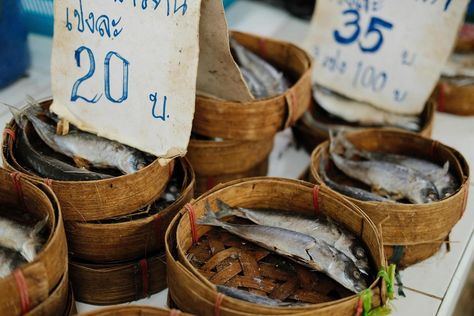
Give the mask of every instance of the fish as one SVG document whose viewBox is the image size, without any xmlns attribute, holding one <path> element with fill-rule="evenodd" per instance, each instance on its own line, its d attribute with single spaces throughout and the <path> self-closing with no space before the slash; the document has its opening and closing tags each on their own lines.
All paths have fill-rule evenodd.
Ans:
<svg viewBox="0 0 474 316">
<path fill-rule="evenodd" d="M 347 159 L 338 154 L 332 152 L 331 157 L 337 168 L 350 177 L 360 181 L 368 185 L 377 192 L 389 195 L 398 200 L 404 198 L 408 199 L 411 203 L 420 204 L 430 203 L 439 200 L 439 195 L 435 185 L 420 173 L 404 166 L 383 161 L 370 160 L 362 161 L 356 161 Z"/>
<path fill-rule="evenodd" d="M 197 224 L 219 227 L 239 237 L 256 244 L 264 248 L 293 260 L 307 267 L 324 273 L 351 291 L 357 293 L 367 288 L 367 283 L 359 269 L 355 266 L 354 262 L 341 252 L 327 244 L 323 241 L 301 233 L 277 227 L 258 225 L 243 225 L 231 224 L 219 220 L 213 212 L 207 206 L 205 216 L 198 219 Z"/>
<path fill-rule="evenodd" d="M 353 156 L 359 156 L 370 160 L 387 162 L 400 165 L 416 171 L 423 175 L 428 180 L 432 182 L 436 188 L 441 199 L 442 198 L 449 197 L 456 191 L 458 184 L 455 178 L 449 171 L 450 164 L 447 160 L 443 166 L 439 166 L 438 164 L 422 159 L 397 154 L 377 152 L 371 152 L 358 149 L 344 136 L 346 132 L 342 131 L 338 132 L 332 132 L 332 143 L 337 143 L 344 147 L 346 152 L 344 157 L 349 158 Z"/>
<path fill-rule="evenodd" d="M 286 303 L 279 300 L 273 299 L 263 296 L 251 293 L 247 291 L 237 289 L 220 285 L 217 285 L 217 291 L 227 296 L 234 298 L 261 305 L 275 306 L 279 307 L 288 306 L 295 305 L 291 303 Z"/>
<path fill-rule="evenodd" d="M 28 262 L 22 257 L 22 255 L 15 251 L 8 248 L 2 247 L 0 245 L 0 280 L 8 276 L 15 270 L 20 266 Z"/>
<path fill-rule="evenodd" d="M 276 69 L 276 68 L 266 61 L 240 44 L 234 39 L 230 37 L 230 44 L 233 51 L 234 52 L 240 68 L 245 68 L 248 72 L 253 74 L 258 81 L 262 83 L 264 88 L 267 93 L 265 97 L 270 97 L 279 95 L 288 90 L 290 85 L 288 79 L 285 78 L 284 74 Z"/>
<path fill-rule="evenodd" d="M 302 214 L 285 212 L 280 210 L 264 210 L 241 208 L 242 207 L 233 208 L 221 200 L 216 200 L 219 211 L 215 216 L 220 219 L 231 216 L 235 216 L 247 219 L 258 225 L 277 227 L 293 231 L 310 236 L 315 239 L 320 240 L 341 252 L 350 259 L 361 272 L 368 275 L 370 270 L 367 252 L 354 235 L 342 227 L 326 216 L 306 216 Z"/>
<path fill-rule="evenodd" d="M 106 179 L 112 177 L 109 175 L 93 172 L 86 169 L 75 167 L 58 159 L 49 156 L 37 148 L 29 141 L 28 137 L 22 128 L 17 135 L 17 140 L 15 143 L 15 152 L 17 160 L 22 161 L 24 165 L 40 176 L 46 178 L 63 181 L 85 181 Z"/>
<path fill-rule="evenodd" d="M 268 92 L 266 90 L 264 86 L 256 76 L 251 72 L 245 68 L 241 67 L 240 70 L 244 79 L 248 86 L 252 94 L 256 99 L 260 99 L 264 98 L 268 96 Z"/>
<path fill-rule="evenodd" d="M 18 223 L 2 217 L 0 217 L 0 247 L 8 248 L 17 252 L 22 255 L 27 262 L 32 262 L 36 256 L 38 251 L 41 247 L 43 241 L 40 234 L 47 224 L 49 218 L 46 216 L 43 220 L 39 221 L 33 228 L 21 225 Z"/>
<path fill-rule="evenodd" d="M 70 131 L 67 135 L 57 135 L 54 127 L 40 119 L 37 115 L 42 112 L 35 106 L 31 104 L 21 111 L 10 106 L 9 107 L 17 123 L 21 128 L 25 128 L 25 117 L 31 122 L 35 130 L 42 140 L 51 148 L 56 151 L 73 159 L 81 164 L 90 164 L 97 168 L 115 168 L 126 174 L 130 174 L 138 171 L 147 165 L 145 155 L 141 152 L 135 149 L 117 142 L 89 133 L 74 129 Z"/>
<path fill-rule="evenodd" d="M 340 184 L 336 182 L 329 178 L 326 172 L 326 167 L 328 163 L 328 158 L 322 158 L 320 162 L 319 170 L 319 174 L 320 174 L 324 183 L 334 190 L 340 193 L 353 198 L 363 201 L 369 201 L 391 203 L 396 203 L 392 200 L 366 190 L 351 186 Z"/>
<path fill-rule="evenodd" d="M 463 54 L 453 53 L 449 58 L 442 71 L 442 75 L 446 77 L 461 77 L 459 76 L 468 77 L 474 77 L 474 54 L 470 53 L 471 54 Z"/>
<path fill-rule="evenodd" d="M 396 114 L 378 109 L 370 104 L 353 100 L 336 93 L 317 85 L 313 86 L 313 96 L 318 105 L 330 114 L 340 118 L 347 122 L 360 124 L 366 126 L 387 126 L 396 127 L 412 131 L 420 131 L 420 118 L 417 116 Z"/>
</svg>

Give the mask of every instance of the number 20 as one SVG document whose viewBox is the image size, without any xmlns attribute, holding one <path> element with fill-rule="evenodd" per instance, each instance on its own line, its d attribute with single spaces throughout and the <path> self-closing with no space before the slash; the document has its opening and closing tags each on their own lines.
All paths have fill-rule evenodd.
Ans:
<svg viewBox="0 0 474 316">
<path fill-rule="evenodd" d="M 128 98 L 128 88 L 129 66 L 129 62 L 117 53 L 115 52 L 109 52 L 106 56 L 104 62 L 104 87 L 106 98 L 113 103 L 121 103 Z M 75 102 L 80 99 L 90 103 L 97 103 L 102 96 L 97 94 L 91 99 L 77 94 L 81 84 L 93 76 L 95 72 L 95 59 L 92 50 L 84 46 L 80 46 L 75 52 L 75 58 L 77 67 L 81 67 L 81 52 L 86 51 L 89 58 L 89 70 L 87 74 L 76 81 L 73 86 L 71 94 L 71 101 Z M 122 96 L 117 99 L 113 98 L 110 91 L 110 61 L 114 56 L 121 60 L 123 64 L 122 91 Z"/>
<path fill-rule="evenodd" d="M 382 19 L 376 17 L 372 17 L 369 24 L 368 28 L 364 35 L 364 39 L 366 39 L 372 34 L 377 35 L 377 41 L 372 46 L 368 46 L 364 45 L 361 40 L 358 41 L 358 45 L 362 52 L 367 53 L 374 53 L 378 51 L 381 47 L 383 43 L 384 39 L 383 34 L 381 30 L 383 28 L 390 30 L 393 28 L 393 24 L 386 21 Z M 333 34 L 336 41 L 341 44 L 345 45 L 349 45 L 356 41 L 359 37 L 361 32 L 360 21 L 360 15 L 358 11 L 354 9 L 344 10 L 343 15 L 353 15 L 353 20 L 347 22 L 343 25 L 347 27 L 353 27 L 354 30 L 351 35 L 347 36 L 342 35 L 339 30 L 335 30 Z"/>
</svg>

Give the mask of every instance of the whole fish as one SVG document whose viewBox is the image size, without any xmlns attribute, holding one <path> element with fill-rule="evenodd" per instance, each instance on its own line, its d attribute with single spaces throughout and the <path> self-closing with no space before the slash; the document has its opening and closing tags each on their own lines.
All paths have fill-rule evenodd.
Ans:
<svg viewBox="0 0 474 316">
<path fill-rule="evenodd" d="M 456 180 L 449 171 L 449 160 L 442 167 L 432 162 L 425 160 L 397 154 L 377 152 L 371 152 L 358 149 L 344 136 L 344 132 L 338 132 L 337 134 L 331 133 L 331 141 L 335 146 L 342 145 L 345 149 L 345 157 L 349 158 L 356 155 L 371 160 L 377 160 L 401 165 L 416 171 L 423 175 L 427 179 L 433 183 L 437 190 L 440 198 L 448 197 L 454 193 L 458 185 Z"/>
<path fill-rule="evenodd" d="M 236 225 L 220 221 L 213 212 L 207 209 L 205 216 L 197 220 L 198 224 L 220 227 L 231 233 L 256 244 L 266 249 L 291 259 L 310 268 L 324 273 L 348 289 L 357 293 L 367 288 L 367 284 L 361 273 L 351 260 L 341 252 L 327 244 L 323 241 L 301 233 L 277 227 L 258 225 Z"/>
<path fill-rule="evenodd" d="M 241 67 L 240 70 L 242 74 L 244 79 L 248 86 L 252 94 L 256 99 L 260 99 L 264 98 L 268 96 L 268 92 L 266 91 L 265 87 L 254 74 L 245 68 Z"/>
<path fill-rule="evenodd" d="M 289 83 L 285 76 L 269 63 L 241 45 L 235 39 L 231 38 L 230 41 L 231 47 L 234 52 L 239 64 L 241 68 L 245 68 L 249 72 L 253 74 L 263 85 L 267 93 L 266 97 L 276 96 L 281 94 L 288 90 L 289 86 Z"/>
<path fill-rule="evenodd" d="M 15 251 L 8 248 L 2 247 L 0 245 L 0 279 L 7 277 L 9 275 L 20 266 L 26 262 L 22 255 Z"/>
<path fill-rule="evenodd" d="M 442 71 L 442 75 L 448 77 L 457 77 L 461 76 L 468 77 L 474 77 L 474 54 L 470 53 L 471 54 L 459 54 L 455 53 L 451 55 Z"/>
<path fill-rule="evenodd" d="M 217 285 L 217 291 L 227 296 L 246 301 L 252 303 L 261 304 L 259 305 L 278 306 L 280 307 L 285 306 L 290 306 L 293 304 L 283 302 L 279 300 L 272 299 L 267 297 L 251 293 L 247 291 L 237 289 L 220 285 Z"/>
<path fill-rule="evenodd" d="M 11 107 L 10 108 L 15 119 L 19 126 L 23 128 L 25 125 L 25 117 L 31 122 L 38 135 L 49 147 L 58 152 L 79 161 L 85 161 L 86 164 L 90 164 L 98 168 L 117 168 L 125 174 L 134 173 L 146 166 L 146 160 L 143 153 L 135 149 L 117 142 L 106 139 L 90 133 L 80 131 L 76 129 L 72 130 L 66 135 L 57 135 L 55 127 L 43 121 L 37 116 L 40 112 L 38 108 L 32 105 L 21 111 L 19 111 Z"/>
<path fill-rule="evenodd" d="M 319 173 L 320 174 L 324 183 L 334 190 L 340 193 L 359 200 L 364 201 L 372 201 L 390 203 L 396 203 L 392 200 L 373 193 L 366 190 L 351 186 L 340 184 L 330 179 L 326 172 L 327 158 L 324 158 L 320 160 Z"/>
<path fill-rule="evenodd" d="M 6 248 L 13 250 L 21 254 L 27 262 L 32 262 L 36 256 L 43 242 L 42 238 L 40 237 L 40 233 L 46 225 L 48 220 L 47 217 L 36 224 L 33 228 L 24 226 L 5 218 L 0 217 L 0 246 Z"/>
<path fill-rule="evenodd" d="M 392 196 L 396 199 L 407 198 L 411 203 L 420 204 L 428 203 L 439 200 L 439 195 L 437 190 L 433 183 L 425 178 L 422 174 L 412 169 L 400 165 L 382 161 L 369 160 L 365 161 L 357 161 L 346 159 L 339 155 L 333 152 L 331 157 L 337 168 L 350 177 L 360 181 L 370 186 L 378 192 L 383 192 Z"/>
<path fill-rule="evenodd" d="M 34 145 L 30 142 L 26 133 L 22 128 L 18 135 L 15 144 L 15 152 L 17 160 L 21 161 L 39 176 L 46 178 L 63 181 L 79 181 L 100 180 L 112 177 L 108 175 L 92 172 L 88 170 L 75 167 L 58 159 L 49 156 L 40 150 L 34 147 Z"/>
<path fill-rule="evenodd" d="M 259 225 L 277 227 L 293 231 L 313 237 L 314 239 L 321 240 L 341 252 L 350 259 L 361 272 L 369 275 L 369 263 L 366 251 L 354 235 L 346 230 L 326 216 L 306 216 L 301 214 L 275 210 L 270 210 L 264 211 L 256 209 L 236 208 L 232 208 L 221 200 L 217 200 L 219 211 L 216 215 L 219 218 L 224 218 L 230 216 L 235 216 L 247 219 Z"/>
<path fill-rule="evenodd" d="M 329 90 L 316 85 L 313 88 L 313 96 L 318 105 L 331 114 L 342 119 L 347 122 L 356 123 L 366 126 L 389 126 L 401 128 L 413 131 L 420 131 L 420 120 L 418 116 L 403 115 L 392 113 L 378 109 L 370 104 L 349 99 L 341 95 L 335 93 Z"/>
</svg>

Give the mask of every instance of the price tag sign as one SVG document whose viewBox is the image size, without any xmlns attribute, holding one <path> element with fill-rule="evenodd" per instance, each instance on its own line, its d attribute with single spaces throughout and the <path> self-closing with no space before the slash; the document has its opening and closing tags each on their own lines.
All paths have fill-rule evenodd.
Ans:
<svg viewBox="0 0 474 316">
<path fill-rule="evenodd" d="M 171 0 L 164 1 L 156 0 L 55 0 L 55 30 L 52 61 L 52 85 L 54 101 L 51 110 L 81 129 L 131 146 L 162 158 L 171 158 L 185 154 L 191 131 L 194 110 L 199 49 L 199 24 L 201 1 Z"/>
<path fill-rule="evenodd" d="M 326 0 L 318 1 L 306 45 L 315 58 L 314 81 L 318 84 L 359 101 L 365 101 L 385 110 L 406 114 L 420 114 L 438 79 L 455 41 L 456 35 L 467 6 L 468 0 Z"/>
</svg>

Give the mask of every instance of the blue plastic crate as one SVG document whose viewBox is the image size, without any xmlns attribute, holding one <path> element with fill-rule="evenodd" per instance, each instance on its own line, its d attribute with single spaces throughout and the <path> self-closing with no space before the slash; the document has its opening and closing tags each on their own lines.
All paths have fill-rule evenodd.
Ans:
<svg viewBox="0 0 474 316">
<path fill-rule="evenodd" d="M 26 21 L 27 27 L 30 32 L 37 33 L 49 36 L 53 35 L 54 22 L 53 19 L 53 0 L 21 0 L 22 8 L 24 17 Z M 236 0 L 223 0 L 224 7 L 230 6 Z"/>
</svg>

